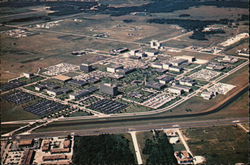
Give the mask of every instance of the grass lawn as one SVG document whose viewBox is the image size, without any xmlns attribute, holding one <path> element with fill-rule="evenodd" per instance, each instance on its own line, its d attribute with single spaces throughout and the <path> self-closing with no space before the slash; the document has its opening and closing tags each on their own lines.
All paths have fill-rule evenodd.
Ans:
<svg viewBox="0 0 250 165">
<path fill-rule="evenodd" d="M 1 121 L 3 122 L 7 121 L 24 120 L 35 119 L 39 119 L 39 117 L 29 112 L 23 110 L 23 109 L 21 105 L 15 105 L 2 100 L 0 101 L 1 109 Z"/>
<path fill-rule="evenodd" d="M 12 131 L 19 128 L 20 127 L 25 126 L 21 124 L 8 124 L 6 125 L 1 125 L 1 135 Z"/>
<path fill-rule="evenodd" d="M 189 138 L 188 143 L 191 150 L 195 155 L 200 155 L 205 156 L 208 164 L 227 164 L 244 163 L 248 163 L 248 156 L 249 148 L 248 150 L 249 142 L 249 135 L 239 128 L 232 126 L 222 126 L 218 127 L 196 128 L 188 129 L 184 130 L 184 134 Z"/>
</svg>

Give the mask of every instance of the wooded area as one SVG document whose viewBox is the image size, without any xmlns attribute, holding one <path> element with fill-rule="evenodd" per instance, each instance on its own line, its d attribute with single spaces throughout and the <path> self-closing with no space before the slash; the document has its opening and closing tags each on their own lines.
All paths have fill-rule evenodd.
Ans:
<svg viewBox="0 0 250 165">
<path fill-rule="evenodd" d="M 120 135 L 115 135 L 103 134 L 105 135 L 94 136 L 90 136 L 76 137 L 75 139 L 74 152 L 73 161 L 74 165 L 134 165 L 136 161 L 134 155 L 131 151 L 129 147 L 129 141 L 124 136 Z"/>
</svg>

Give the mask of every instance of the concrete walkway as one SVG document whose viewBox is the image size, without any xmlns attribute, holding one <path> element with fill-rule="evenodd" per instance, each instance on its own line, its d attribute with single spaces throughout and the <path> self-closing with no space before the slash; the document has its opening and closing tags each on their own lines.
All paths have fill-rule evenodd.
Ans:
<svg viewBox="0 0 250 165">
<path fill-rule="evenodd" d="M 246 133 L 249 133 L 249 130 L 244 127 L 241 123 L 236 124 L 243 129 Z"/>
<path fill-rule="evenodd" d="M 184 146 L 187 152 L 188 151 L 193 157 L 193 155 L 188 145 L 183 136 L 182 131 L 181 133 L 180 129 L 176 129 L 176 131 L 178 134 L 182 143 Z"/>
<path fill-rule="evenodd" d="M 135 151 L 137 159 L 138 165 L 142 165 L 143 164 L 142 159 L 139 148 L 137 140 L 136 133 L 135 131 L 131 132 L 128 133 L 130 133 L 132 138 Z"/>
</svg>

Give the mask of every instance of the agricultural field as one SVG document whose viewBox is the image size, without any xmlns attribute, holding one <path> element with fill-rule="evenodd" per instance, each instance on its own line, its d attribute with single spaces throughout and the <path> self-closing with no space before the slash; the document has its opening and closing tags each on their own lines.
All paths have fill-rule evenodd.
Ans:
<svg viewBox="0 0 250 165">
<path fill-rule="evenodd" d="M 206 159 L 207 164 L 227 164 L 244 163 L 248 163 L 248 147 L 249 145 L 248 134 L 244 132 L 241 128 L 239 128 L 232 126 L 221 126 L 219 127 L 196 128 L 192 128 L 184 130 L 184 134 L 188 138 L 187 142 L 192 152 L 197 155 L 203 155 Z"/>
</svg>

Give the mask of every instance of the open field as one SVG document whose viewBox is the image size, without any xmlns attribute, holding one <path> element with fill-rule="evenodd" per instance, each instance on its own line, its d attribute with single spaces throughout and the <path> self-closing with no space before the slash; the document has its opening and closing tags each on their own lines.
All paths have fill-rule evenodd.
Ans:
<svg viewBox="0 0 250 165">
<path fill-rule="evenodd" d="M 7 125 L 1 125 L 1 135 L 12 131 L 17 129 L 25 125 L 19 124 L 9 124 Z"/>
<path fill-rule="evenodd" d="M 39 117 L 33 114 L 23 110 L 22 104 L 17 106 L 13 104 L 7 102 L 3 100 L 2 99 L 0 103 L 1 105 L 1 121 L 3 122 L 7 121 L 24 120 L 35 119 L 39 119 Z"/>
<path fill-rule="evenodd" d="M 195 155 L 200 155 L 204 156 L 207 160 L 206 164 L 227 164 L 244 163 L 248 163 L 248 149 L 249 143 L 248 138 L 248 134 L 247 134 L 239 128 L 231 126 L 219 127 L 197 128 L 192 128 L 184 130 L 184 134 L 188 137 L 188 143 L 191 150 Z"/>
</svg>

